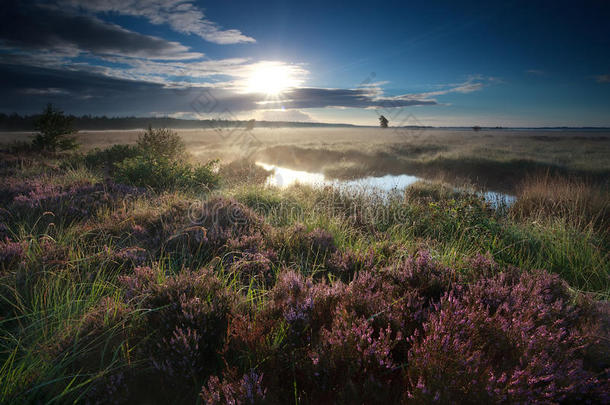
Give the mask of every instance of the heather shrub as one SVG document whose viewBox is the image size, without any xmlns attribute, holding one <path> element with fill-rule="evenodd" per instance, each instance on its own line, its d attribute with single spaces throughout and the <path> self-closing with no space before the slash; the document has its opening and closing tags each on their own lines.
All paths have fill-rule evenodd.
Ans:
<svg viewBox="0 0 610 405">
<path fill-rule="evenodd" d="M 422 323 L 426 320 L 434 305 L 446 291 L 450 290 L 452 273 L 447 269 L 432 260 L 427 252 L 423 251 L 398 265 L 380 270 L 366 271 L 361 271 L 347 287 L 341 305 L 347 312 L 368 319 L 377 333 L 388 326 L 395 332 L 399 332 L 405 337 L 410 336 L 422 327 Z M 393 348 L 393 355 L 397 358 L 404 358 L 410 347 L 408 339 L 402 339 L 397 341 Z"/>
<path fill-rule="evenodd" d="M 191 212 L 193 221 L 198 225 L 204 227 L 207 231 L 207 239 L 210 246 L 214 248 L 224 247 L 232 239 L 260 233 L 265 234 L 268 229 L 262 218 L 249 208 L 234 200 L 220 197 L 214 197 L 202 203 L 198 208 Z"/>
<path fill-rule="evenodd" d="M 15 242 L 6 237 L 5 241 L 0 241 L 0 269 L 7 270 L 20 262 L 24 260 L 25 254 L 23 243 L 19 242 Z"/>
<path fill-rule="evenodd" d="M 236 404 L 234 405 L 255 405 L 268 403 L 266 400 L 266 389 L 262 386 L 263 374 L 258 374 L 255 370 L 251 370 L 239 379 L 232 375 L 236 373 L 230 373 L 221 380 L 215 376 L 210 377 L 206 385 L 203 386 L 200 396 L 204 404 L 209 405 Z"/>
<path fill-rule="evenodd" d="M 396 283 L 385 275 L 368 272 L 361 272 L 348 286 L 345 291 L 341 306 L 345 311 L 358 317 L 363 317 L 369 320 L 377 332 L 389 325 L 393 331 L 400 331 L 405 336 L 410 336 L 416 329 L 421 328 L 421 324 L 428 314 L 428 307 L 429 303 L 417 290 L 413 290 L 404 284 Z M 395 351 L 406 353 L 408 346 L 408 341 L 401 341 Z"/>
<path fill-rule="evenodd" d="M 278 252 L 281 259 L 286 262 L 296 262 L 305 268 L 314 263 L 322 264 L 326 258 L 336 251 L 333 234 L 325 230 L 316 228 L 308 232 L 304 225 L 298 223 L 290 227 L 281 229 L 275 229 L 271 237 L 271 244 Z"/>
<path fill-rule="evenodd" d="M 311 347 L 316 345 L 319 340 L 320 332 L 324 326 L 330 327 L 337 304 L 340 300 L 344 285 L 339 282 L 331 286 L 324 283 L 313 283 L 312 279 L 288 270 L 280 273 L 276 283 L 271 291 L 269 304 L 254 313 L 235 316 L 230 323 L 229 340 L 224 355 L 226 360 L 242 366 L 242 370 L 248 370 L 250 364 L 261 364 L 259 370 L 265 375 L 264 382 L 270 403 L 283 403 L 294 398 L 294 384 L 299 387 L 299 392 L 308 395 L 312 388 L 313 378 L 312 363 L 308 353 Z"/>
<path fill-rule="evenodd" d="M 11 203 L 16 196 L 28 193 L 39 188 L 45 187 L 40 181 L 29 179 L 22 179 L 15 177 L 3 177 L 0 183 L 0 201 L 7 205 Z"/>
<path fill-rule="evenodd" d="M 442 295 L 453 287 L 458 276 L 454 270 L 432 259 L 428 251 L 423 250 L 409 257 L 395 266 L 388 268 L 388 274 L 395 284 L 399 285 L 403 291 L 412 289 L 416 291 L 429 302 L 434 302 L 439 300 Z"/>
<path fill-rule="evenodd" d="M 168 248 L 163 245 L 167 242 L 174 247 L 178 243 L 182 231 L 193 225 L 189 223 L 189 201 L 178 198 L 172 194 L 158 196 L 154 196 L 151 204 L 135 211 L 127 209 L 115 210 L 100 227 L 106 231 L 115 236 L 127 239 L 134 244 L 145 248 L 151 253 Z M 178 237 L 177 241 L 169 241 L 174 237 Z"/>
<path fill-rule="evenodd" d="M 274 263 L 273 259 L 276 259 L 272 252 L 269 254 L 244 252 L 239 259 L 234 260 L 229 267 L 230 273 L 244 285 L 249 285 L 254 282 L 261 286 L 272 285 L 275 277 L 274 269 Z"/>
<path fill-rule="evenodd" d="M 115 259 L 121 263 L 125 265 L 132 266 L 140 266 L 144 264 L 149 257 L 149 254 L 146 249 L 135 246 L 136 247 L 130 247 L 119 250 L 115 255 Z"/>
<path fill-rule="evenodd" d="M 148 266 L 139 266 L 134 268 L 131 274 L 119 276 L 119 280 L 123 289 L 125 298 L 128 302 L 134 299 L 142 299 L 151 293 L 153 286 L 157 284 L 159 277 L 158 271 Z"/>
<path fill-rule="evenodd" d="M 369 403 L 386 403 L 400 396 L 401 370 L 400 364 L 396 363 L 392 357 L 392 351 L 397 341 L 403 339 L 400 332 L 394 333 L 390 326 L 376 330 L 367 318 L 357 316 L 340 307 L 337 311 L 331 328 L 322 330 L 319 344 L 309 354 L 311 369 L 309 373 L 311 402 L 346 403 L 362 402 Z"/>
<path fill-rule="evenodd" d="M 275 252 L 273 252 L 269 246 L 267 241 L 261 232 L 255 231 L 255 233 L 233 237 L 227 240 L 226 245 L 228 251 L 229 251 L 225 258 L 231 259 L 234 253 L 252 253 L 263 253 L 268 256 L 274 256 Z"/>
<path fill-rule="evenodd" d="M 303 333 L 308 332 L 312 312 L 314 303 L 314 299 L 312 295 L 314 283 L 310 278 L 306 279 L 301 275 L 292 271 L 288 271 L 283 273 L 279 276 L 275 286 L 271 293 L 272 297 L 273 307 L 275 311 L 281 314 L 283 320 L 288 324 L 290 332 L 298 345 Z"/>
<path fill-rule="evenodd" d="M 296 253 L 311 252 L 315 254 L 322 254 L 332 252 L 336 249 L 333 237 L 328 231 L 318 228 L 316 228 L 308 232 L 304 225 L 297 223 L 288 229 L 287 235 L 282 236 L 286 239 L 280 242 L 288 249 Z"/>
<path fill-rule="evenodd" d="M 230 273 L 234 278 L 239 280 L 245 285 L 250 285 L 251 282 L 255 282 L 259 286 L 272 286 L 275 278 L 275 273 L 273 269 L 279 265 L 278 255 L 272 248 L 268 247 L 268 242 L 260 232 L 257 231 L 250 235 L 245 235 L 228 239 L 226 243 L 226 247 L 227 253 L 223 255 L 222 260 L 224 267 L 229 269 Z"/>
<path fill-rule="evenodd" d="M 204 227 L 195 225 L 179 230 L 171 236 L 165 241 L 164 248 L 166 252 L 172 252 L 187 253 L 193 255 L 205 252 L 208 244 L 207 231 Z"/>
<path fill-rule="evenodd" d="M 519 277 L 501 274 L 494 278 L 480 281 L 460 297 L 452 293 L 446 294 L 423 327 L 423 333 L 415 333 L 412 339 L 414 343 L 408 356 L 409 400 L 416 403 L 490 403 L 507 402 L 511 403 L 603 401 L 600 383 L 595 374 L 583 367 L 582 350 L 589 344 L 578 326 L 578 309 L 566 301 L 568 297 L 567 286 L 555 276 L 542 272 L 534 274 L 524 274 Z"/>
<path fill-rule="evenodd" d="M 126 297 L 133 297 L 130 302 L 147 311 L 145 318 L 144 328 L 151 335 L 142 343 L 141 356 L 148 362 L 168 387 L 190 392 L 197 383 L 206 376 L 221 369 L 220 352 L 225 342 L 229 318 L 236 298 L 227 290 L 222 282 L 208 271 L 191 272 L 186 270 L 175 276 L 168 277 L 161 283 L 157 282 L 154 270 L 142 268 L 136 270 L 132 276 L 126 276 L 121 278 L 126 290 Z"/>
<path fill-rule="evenodd" d="M 83 397 L 84 403 L 88 405 L 121 404 L 127 403 L 131 394 L 140 395 L 142 393 L 132 393 L 129 388 L 133 381 L 129 379 L 129 374 L 123 371 L 116 371 L 104 375 L 94 380 L 88 388 Z M 141 396 L 135 398 L 142 399 Z"/>
<path fill-rule="evenodd" d="M 302 275 L 292 270 L 287 270 L 279 274 L 275 285 L 271 292 L 271 304 L 268 310 L 283 321 L 298 335 L 305 331 L 312 336 L 316 336 L 323 326 L 328 326 L 332 322 L 334 310 L 343 297 L 345 290 L 345 285 L 339 281 L 329 285 L 323 281 L 315 283 L 311 277 L 306 278 Z"/>
<path fill-rule="evenodd" d="M 79 183 L 66 186 L 53 185 L 38 183 L 33 183 L 22 193 L 15 196 L 10 207 L 14 210 L 29 216 L 33 214 L 39 215 L 45 212 L 50 212 L 63 221 L 67 222 L 92 217 L 99 208 L 112 207 L 118 202 L 134 196 L 142 195 L 144 190 L 122 184 L 108 181 L 94 184 L 87 182 Z"/>
<path fill-rule="evenodd" d="M 0 240 L 5 240 L 11 237 L 11 231 L 7 224 L 3 222 L 0 222 Z M 0 217 L 1 219 L 6 212 L 7 211 L 4 211 L 0 209 Z"/>
<path fill-rule="evenodd" d="M 389 325 L 396 331 L 402 331 L 404 336 L 410 336 L 416 329 L 420 328 L 434 304 L 438 302 L 443 295 L 452 288 L 452 282 L 456 275 L 453 271 L 432 260 L 427 251 L 421 251 L 396 265 L 380 269 L 373 269 L 359 272 L 346 289 L 341 304 L 348 312 L 353 313 L 357 316 L 370 319 L 378 330 Z M 406 341 L 402 341 L 400 350 L 405 350 Z"/>
<path fill-rule="evenodd" d="M 337 250 L 327 257 L 325 264 L 325 267 L 329 273 L 345 282 L 351 281 L 358 272 L 364 270 L 372 270 L 375 265 L 376 260 L 374 251 L 370 249 L 367 253 L 355 252 L 352 250 L 343 251 Z"/>
<path fill-rule="evenodd" d="M 69 259 L 69 249 L 67 246 L 57 243 L 57 241 L 49 237 L 43 237 L 38 240 L 36 244 L 32 244 L 31 247 L 35 254 L 33 256 L 41 266 L 45 267 L 53 265 L 64 265 Z"/>
</svg>

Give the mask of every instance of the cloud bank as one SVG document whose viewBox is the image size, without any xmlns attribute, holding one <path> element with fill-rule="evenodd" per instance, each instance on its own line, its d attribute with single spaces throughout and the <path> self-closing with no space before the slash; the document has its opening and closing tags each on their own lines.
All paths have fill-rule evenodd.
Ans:
<svg viewBox="0 0 610 405">
<path fill-rule="evenodd" d="M 104 55 L 115 55 L 156 59 L 188 59 L 201 58 L 203 54 L 195 52 L 189 52 L 188 48 L 176 42 L 166 40 L 162 38 L 140 34 L 110 23 L 104 22 L 92 16 L 79 15 L 47 7 L 38 6 L 28 3 L 19 3 L 10 1 L 3 4 L 0 9 L 3 19 L 0 29 L 0 42 L 3 48 L 15 48 L 21 50 L 55 51 L 63 55 L 76 56 L 80 53 L 85 52 Z"/>
<path fill-rule="evenodd" d="M 114 12 L 119 14 L 145 18 L 154 25 L 167 24 L 175 31 L 186 34 L 196 35 L 210 42 L 220 44 L 232 44 L 257 42 L 254 38 L 245 35 L 236 29 L 224 29 L 206 17 L 202 10 L 196 6 L 194 2 L 189 0 L 61 0 L 60 5 L 84 9 L 94 12 Z"/>
<path fill-rule="evenodd" d="M 55 103 L 68 112 L 76 114 L 137 115 L 166 115 L 179 114 L 193 117 L 234 119 L 233 115 L 259 111 L 265 119 L 311 121 L 311 117 L 301 110 L 320 108 L 345 108 L 388 109 L 439 104 L 435 97 L 453 93 L 469 93 L 480 90 L 494 80 L 480 76 L 471 76 L 466 81 L 437 87 L 428 92 L 387 95 L 382 88 L 387 82 L 368 83 L 356 88 L 324 88 L 303 86 L 309 73 L 304 65 L 244 58 L 211 59 L 178 42 L 136 32 L 101 19 L 103 15 L 119 14 L 144 18 L 154 24 L 166 24 L 176 31 L 200 36 L 208 41 L 223 44 L 245 43 L 255 41 L 236 30 L 226 30 L 207 19 L 204 13 L 191 0 L 53 0 L 35 3 L 27 0 L 19 2 L 2 2 L 0 9 L 0 112 L 36 113 L 48 102 Z M 282 73 L 291 87 L 272 97 L 255 92 L 248 82 L 259 73 L 270 69 Z"/>
</svg>

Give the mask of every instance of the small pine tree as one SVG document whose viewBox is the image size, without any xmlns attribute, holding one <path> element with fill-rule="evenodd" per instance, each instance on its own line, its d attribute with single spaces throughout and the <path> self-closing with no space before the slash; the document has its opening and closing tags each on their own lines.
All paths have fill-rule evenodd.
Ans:
<svg viewBox="0 0 610 405">
<path fill-rule="evenodd" d="M 57 150 L 70 150 L 77 149 L 79 146 L 75 138 L 70 136 L 78 131 L 73 128 L 74 117 L 65 116 L 63 112 L 49 103 L 46 107 L 43 112 L 35 121 L 35 128 L 38 132 L 35 137 L 32 144 L 35 148 L 54 152 Z"/>
<path fill-rule="evenodd" d="M 379 118 L 380 126 L 382 128 L 388 128 L 388 124 L 389 122 L 387 118 L 385 116 L 381 115 Z"/>
<path fill-rule="evenodd" d="M 160 157 L 175 161 L 184 158 L 186 149 L 184 142 L 177 132 L 166 128 L 153 128 L 149 125 L 148 129 L 138 137 L 137 144 L 140 149 L 147 154 L 154 157 Z"/>
</svg>

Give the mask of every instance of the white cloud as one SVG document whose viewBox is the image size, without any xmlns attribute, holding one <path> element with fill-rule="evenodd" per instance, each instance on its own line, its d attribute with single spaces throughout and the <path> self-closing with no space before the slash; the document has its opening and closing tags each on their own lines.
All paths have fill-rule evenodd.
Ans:
<svg viewBox="0 0 610 405">
<path fill-rule="evenodd" d="M 400 100 L 419 99 L 430 99 L 436 101 L 433 97 L 453 93 L 459 93 L 466 94 L 481 90 L 491 83 L 497 83 L 502 82 L 498 79 L 493 77 L 486 77 L 479 75 L 473 75 L 463 82 L 446 85 L 441 86 L 441 89 L 427 92 L 407 94 L 394 97 L 394 99 Z"/>
<path fill-rule="evenodd" d="M 526 70 L 526 73 L 535 76 L 543 76 L 547 73 L 545 71 L 538 69 L 530 69 Z"/>
<path fill-rule="evenodd" d="M 145 18 L 155 25 L 167 24 L 175 31 L 186 34 L 197 35 L 209 42 L 221 44 L 254 43 L 255 39 L 246 35 L 236 29 L 224 29 L 216 23 L 208 19 L 202 10 L 196 6 L 192 0 L 59 0 L 60 4 L 83 9 L 98 13 L 105 12 L 114 12 L 120 14 Z"/>
</svg>

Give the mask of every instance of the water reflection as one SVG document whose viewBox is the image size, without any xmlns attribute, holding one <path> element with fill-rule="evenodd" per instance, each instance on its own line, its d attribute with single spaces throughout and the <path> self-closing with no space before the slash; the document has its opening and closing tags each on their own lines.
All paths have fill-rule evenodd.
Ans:
<svg viewBox="0 0 610 405">
<path fill-rule="evenodd" d="M 274 173 L 267 180 L 267 185 L 276 186 L 282 188 L 297 184 L 301 184 L 315 186 L 330 186 L 339 187 L 348 191 L 377 190 L 388 192 L 395 190 L 401 190 L 422 179 L 419 177 L 405 174 L 397 175 L 387 175 L 379 177 L 374 177 L 370 176 L 352 180 L 346 180 L 328 179 L 321 173 L 316 173 L 294 170 L 287 168 L 261 162 L 256 162 L 256 164 Z M 494 206 L 509 206 L 516 201 L 516 197 L 511 195 L 490 191 L 485 191 L 480 194 Z"/>
</svg>

